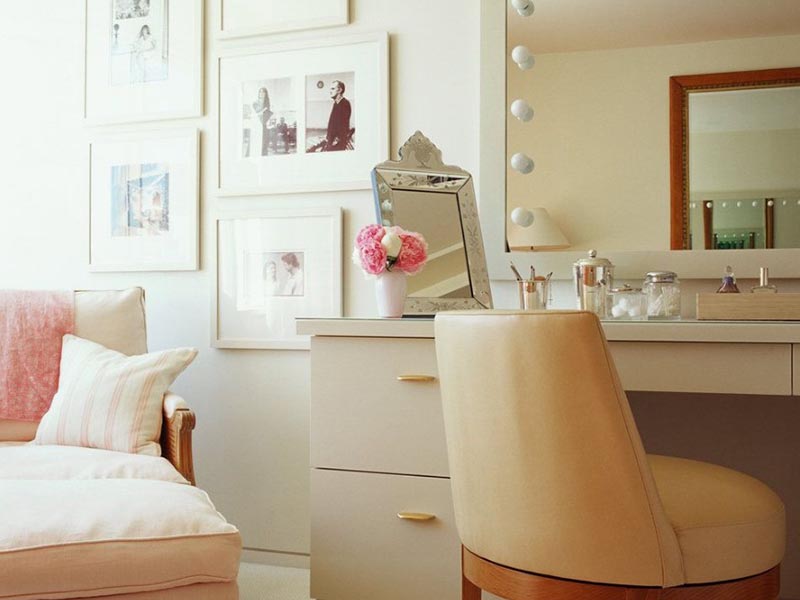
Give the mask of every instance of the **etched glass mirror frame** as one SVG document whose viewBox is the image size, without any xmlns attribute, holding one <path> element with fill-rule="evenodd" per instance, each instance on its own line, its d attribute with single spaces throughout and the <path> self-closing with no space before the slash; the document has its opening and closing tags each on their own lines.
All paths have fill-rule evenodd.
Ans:
<svg viewBox="0 0 800 600">
<path fill-rule="evenodd" d="M 404 308 L 404 314 L 409 315 L 433 314 L 439 311 L 450 310 L 492 308 L 492 298 L 473 181 L 470 173 L 458 167 L 443 164 L 441 151 L 418 130 L 403 146 L 399 151 L 400 160 L 380 163 L 372 171 L 373 186 L 377 223 L 385 225 L 397 225 L 403 227 L 403 223 L 394 223 L 393 202 L 398 192 L 454 195 L 458 209 L 462 238 L 466 255 L 467 271 L 471 296 L 458 298 L 440 297 L 407 297 Z"/>
</svg>

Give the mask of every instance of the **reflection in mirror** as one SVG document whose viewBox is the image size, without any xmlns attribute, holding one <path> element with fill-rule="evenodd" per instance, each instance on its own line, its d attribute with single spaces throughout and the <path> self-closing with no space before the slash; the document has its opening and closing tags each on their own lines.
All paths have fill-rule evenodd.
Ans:
<svg viewBox="0 0 800 600">
<path fill-rule="evenodd" d="M 387 161 L 376 166 L 373 172 L 373 184 L 378 222 L 386 226 L 398 225 L 404 229 L 421 233 L 428 243 L 428 261 L 422 272 L 408 279 L 408 296 L 405 307 L 405 314 L 419 313 L 428 314 L 441 310 L 476 308 L 491 308 L 492 303 L 481 232 L 472 178 L 467 171 L 442 163 L 441 151 L 417 131 L 400 150 L 401 161 Z"/>
<path fill-rule="evenodd" d="M 422 233 L 428 244 L 428 260 L 423 271 L 408 280 L 408 295 L 414 297 L 470 298 L 472 294 L 470 290 L 467 259 L 461 231 L 457 197 L 455 193 L 446 194 L 440 193 L 413 192 L 406 190 L 395 190 L 391 203 L 386 200 L 381 208 L 383 225 L 399 225 L 405 229 Z"/>
<path fill-rule="evenodd" d="M 797 202 L 800 198 L 800 68 L 679 76 L 670 78 L 672 171 L 672 249 L 749 249 L 800 248 Z"/>
</svg>

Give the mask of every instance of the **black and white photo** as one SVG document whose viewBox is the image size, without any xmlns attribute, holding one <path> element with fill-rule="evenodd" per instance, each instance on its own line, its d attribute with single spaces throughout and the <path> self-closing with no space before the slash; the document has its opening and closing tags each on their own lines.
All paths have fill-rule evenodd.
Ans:
<svg viewBox="0 0 800 600">
<path fill-rule="evenodd" d="M 295 105 L 294 88 L 292 78 L 285 78 L 250 81 L 242 83 L 242 158 L 292 154 L 297 152 L 297 111 Z"/>
<path fill-rule="evenodd" d="M 355 88 L 355 72 L 349 72 L 306 76 L 306 153 L 318 152 L 351 151 L 355 149 L 355 119 L 354 110 Z"/>
<path fill-rule="evenodd" d="M 265 252 L 254 257 L 261 270 L 263 285 L 263 294 L 265 298 L 280 296 L 304 296 L 304 281 L 305 277 L 304 270 L 304 251 L 286 251 L 284 252 Z"/>
</svg>

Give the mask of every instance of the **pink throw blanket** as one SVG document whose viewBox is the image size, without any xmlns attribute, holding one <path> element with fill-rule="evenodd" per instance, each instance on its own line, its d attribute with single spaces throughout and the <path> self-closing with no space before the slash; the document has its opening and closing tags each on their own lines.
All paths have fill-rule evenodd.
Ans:
<svg viewBox="0 0 800 600">
<path fill-rule="evenodd" d="M 48 409 L 58 386 L 62 337 L 74 330 L 74 293 L 70 291 L 0 291 L 0 419 L 31 421 L 39 420 Z"/>
</svg>

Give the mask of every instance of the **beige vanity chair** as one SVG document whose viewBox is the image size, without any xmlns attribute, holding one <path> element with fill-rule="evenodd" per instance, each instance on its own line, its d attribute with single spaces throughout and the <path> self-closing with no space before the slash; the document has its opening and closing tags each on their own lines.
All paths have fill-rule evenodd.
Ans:
<svg viewBox="0 0 800 600">
<path fill-rule="evenodd" d="M 144 291 L 141 287 L 117 291 L 75 291 L 74 332 L 76 336 L 90 340 L 127 355 L 142 354 L 147 352 Z M 164 416 L 161 438 L 162 453 L 189 482 L 195 484 L 192 454 L 192 431 L 195 425 L 195 416 L 183 399 L 169 392 L 164 399 Z M 26 422 L 0 419 L 0 443 L 31 441 L 35 436 L 38 422 Z"/>
<path fill-rule="evenodd" d="M 439 313 L 434 326 L 456 521 L 462 544 L 462 598 L 479 600 L 481 588 L 509 599 L 586 600 L 726 599 L 773 600 L 779 596 L 779 568 L 785 545 L 785 516 L 782 501 L 767 486 L 748 476 L 720 466 L 678 458 L 646 455 L 596 315 L 573 311 L 528 312 L 483 311 Z"/>
</svg>

